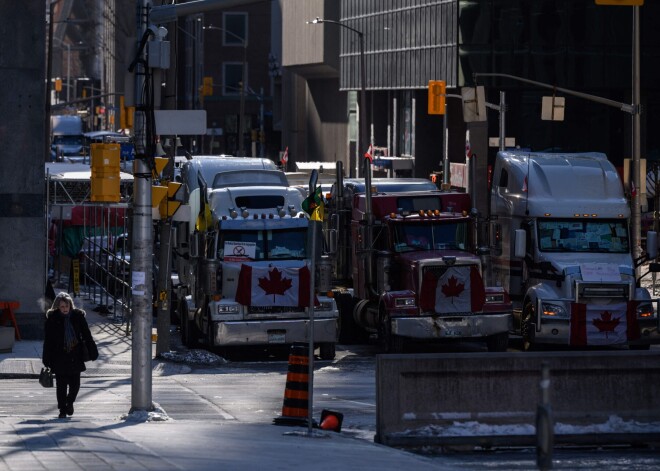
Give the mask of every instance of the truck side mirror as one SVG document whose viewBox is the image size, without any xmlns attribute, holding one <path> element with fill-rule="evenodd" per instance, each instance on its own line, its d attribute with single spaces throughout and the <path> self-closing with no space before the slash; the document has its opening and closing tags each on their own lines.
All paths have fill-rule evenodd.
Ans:
<svg viewBox="0 0 660 471">
<path fill-rule="evenodd" d="M 524 258 L 526 251 L 526 231 L 522 229 L 515 230 L 514 247 L 514 257 L 520 259 Z"/>
<path fill-rule="evenodd" d="M 648 231 L 646 238 L 646 250 L 647 256 L 649 260 L 653 260 L 657 258 L 658 254 L 658 236 L 657 232 L 653 231 Z"/>
</svg>

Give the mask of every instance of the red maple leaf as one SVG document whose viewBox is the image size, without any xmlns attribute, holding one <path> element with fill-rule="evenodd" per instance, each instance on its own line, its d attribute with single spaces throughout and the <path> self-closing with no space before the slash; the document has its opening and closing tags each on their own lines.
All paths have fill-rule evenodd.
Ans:
<svg viewBox="0 0 660 471">
<path fill-rule="evenodd" d="M 273 268 L 269 273 L 268 278 L 265 277 L 259 278 L 259 286 L 264 290 L 266 294 L 280 295 L 284 295 L 287 290 L 291 288 L 292 284 L 292 280 L 288 278 L 283 278 L 282 273 L 277 268 Z M 274 296 L 273 300 L 275 300 Z"/>
<path fill-rule="evenodd" d="M 449 298 L 458 297 L 464 290 L 464 283 L 458 283 L 458 281 L 453 275 L 448 279 L 447 284 L 442 285 L 442 291 L 446 297 L 451 297 Z"/>
<path fill-rule="evenodd" d="M 620 322 L 620 317 L 616 318 L 612 318 L 612 314 L 608 311 L 602 311 L 600 319 L 594 319 L 592 322 L 595 327 L 601 332 L 605 332 L 606 339 L 608 337 L 608 333 L 610 332 L 614 333 L 616 328 Z"/>
</svg>

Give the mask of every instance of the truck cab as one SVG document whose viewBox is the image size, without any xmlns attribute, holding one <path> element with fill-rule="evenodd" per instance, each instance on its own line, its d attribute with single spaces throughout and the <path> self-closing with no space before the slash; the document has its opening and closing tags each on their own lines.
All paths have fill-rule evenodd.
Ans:
<svg viewBox="0 0 660 471">
<path fill-rule="evenodd" d="M 632 348 L 648 348 L 650 344 L 659 342 L 658 321 L 648 290 L 640 287 L 636 277 L 630 235 L 630 209 L 617 171 L 605 155 L 600 153 L 554 154 L 520 152 L 498 152 L 493 175 L 490 231 L 492 263 L 492 282 L 508 290 L 514 303 L 513 333 L 521 335 L 526 349 L 542 344 L 577 346 L 628 346 Z"/>
</svg>

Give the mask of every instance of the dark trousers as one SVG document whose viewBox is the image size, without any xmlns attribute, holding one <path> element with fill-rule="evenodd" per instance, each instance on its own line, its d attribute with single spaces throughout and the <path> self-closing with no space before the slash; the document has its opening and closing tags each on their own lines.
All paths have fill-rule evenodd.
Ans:
<svg viewBox="0 0 660 471">
<path fill-rule="evenodd" d="M 55 378 L 56 382 L 56 394 L 58 406 L 58 409 L 64 409 L 67 404 L 73 404 L 75 401 L 80 388 L 80 373 L 72 373 L 70 374 L 56 374 Z"/>
</svg>

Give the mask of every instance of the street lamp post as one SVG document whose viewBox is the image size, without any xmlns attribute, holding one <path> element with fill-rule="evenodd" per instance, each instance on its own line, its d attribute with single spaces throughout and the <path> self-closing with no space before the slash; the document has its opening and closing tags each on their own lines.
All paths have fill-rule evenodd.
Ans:
<svg viewBox="0 0 660 471">
<path fill-rule="evenodd" d="M 245 156 L 244 145 L 244 136 L 243 136 L 245 124 L 245 90 L 247 86 L 246 82 L 247 70 L 247 53 L 248 43 L 246 38 L 243 38 L 232 32 L 224 28 L 211 25 L 202 27 L 205 30 L 215 30 L 224 32 L 237 39 L 242 43 L 243 47 L 242 78 L 240 84 L 240 95 L 239 118 L 238 134 L 239 142 L 239 153 L 241 156 Z"/>
<path fill-rule="evenodd" d="M 360 176 L 360 170 L 362 167 L 360 157 L 364 149 L 366 153 L 368 139 L 367 130 L 366 85 L 366 62 L 364 50 L 364 33 L 345 24 L 338 21 L 324 19 L 317 17 L 313 20 L 306 23 L 310 24 L 331 23 L 347 29 L 358 35 L 360 52 L 360 111 L 359 115 L 360 127 L 360 134 L 357 145 L 357 157 L 355 166 L 351 165 L 350 171 L 351 175 L 355 169 L 355 174 L 350 176 Z"/>
</svg>

